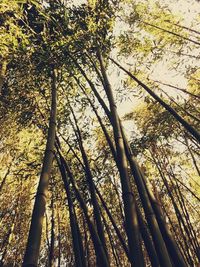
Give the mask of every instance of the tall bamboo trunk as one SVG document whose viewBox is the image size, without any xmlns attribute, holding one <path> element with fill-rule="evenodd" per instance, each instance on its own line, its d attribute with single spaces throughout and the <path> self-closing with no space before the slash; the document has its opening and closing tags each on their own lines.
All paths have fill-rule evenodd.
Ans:
<svg viewBox="0 0 200 267">
<path fill-rule="evenodd" d="M 163 261 L 163 264 L 167 264 L 167 261 L 165 259 L 165 253 L 167 253 L 165 245 L 158 227 L 157 221 L 156 223 L 155 218 L 155 214 L 154 214 L 145 189 L 143 183 L 140 176 L 139 178 L 137 174 L 137 182 L 136 184 L 139 185 L 139 193 L 142 194 L 142 198 L 145 202 L 147 207 L 146 211 L 149 215 L 146 217 L 150 217 L 150 224 L 153 224 L 153 231 L 154 239 L 156 242 L 156 246 L 158 250 L 160 256 L 161 264 Z M 142 236 L 149 255 L 150 261 L 151 259 L 152 266 L 159 266 L 158 258 L 155 249 L 148 232 L 146 229 L 141 213 L 139 209 L 137 209 L 138 218 L 140 219 L 139 222 Z M 104 125 L 93 104 L 91 100 L 87 97 L 87 98 L 93 109 L 101 126 L 107 141 L 109 145 L 114 158 L 116 162 L 116 164 L 118 164 L 115 149 L 111 139 Z M 131 157 L 130 153 L 128 143 L 123 132 L 123 128 L 121 126 L 121 129 L 125 146 L 126 150 L 126 154 L 130 164 L 133 175 L 135 174 L 136 163 L 132 162 L 135 160 Z M 109 215 L 109 211 L 106 206 L 105 202 L 102 202 L 103 205 L 113 225 L 111 213 Z M 125 250 L 128 257 L 129 257 L 128 253 L 128 250 L 126 250 L 126 244 L 125 247 L 122 239 L 121 241 L 121 236 L 117 234 L 119 239 L 120 239 L 122 245 Z M 102 197 L 99 192 L 97 188 L 96 189 L 98 194 L 101 200 L 102 201 L 103 201 Z M 150 206 L 150 210 L 149 211 L 148 206 Z M 151 217 L 154 216 L 152 221 Z M 116 234 L 117 232 L 118 228 L 117 230 L 116 228 Z M 160 236 L 160 239 L 157 238 Z M 134 167 L 133 169 L 133 165 L 134 163 Z M 138 175 L 138 171 L 137 169 L 137 173 Z M 114 225 L 113 226 L 115 229 Z M 147 235 L 149 236 L 144 236 Z"/>
<path fill-rule="evenodd" d="M 198 255 L 198 250 L 200 246 L 199 245 L 198 238 L 191 222 L 190 216 L 187 209 L 183 195 L 177 182 L 176 181 L 175 190 L 177 197 L 179 203 L 182 210 L 183 215 L 184 215 L 188 230 L 188 235 L 191 243 L 193 247 L 195 253 L 198 259 L 198 261 L 200 261 L 199 254 Z M 173 173 L 173 179 L 175 175 Z"/>
<path fill-rule="evenodd" d="M 111 232 L 111 231 L 107 222 L 103 214 L 102 215 L 102 216 L 105 227 L 107 233 L 111 248 L 113 256 L 115 260 L 115 265 L 116 267 L 120 267 L 119 263 L 119 261 L 120 263 L 119 258 L 117 254 L 116 248 L 114 244 L 113 239 Z"/>
<path fill-rule="evenodd" d="M 60 161 L 57 159 L 57 161 L 62 177 L 67 197 L 69 211 L 70 217 L 70 224 L 72 236 L 73 246 L 74 253 L 75 257 L 75 261 L 76 267 L 83 267 L 81 256 L 81 251 L 78 234 L 77 227 L 77 222 L 74 211 L 74 207 L 71 195 L 69 184 L 69 182 L 66 174 L 65 171 L 63 163 L 64 159 L 63 158 L 59 152 L 59 150 L 58 150 Z"/>
<path fill-rule="evenodd" d="M 0 266 L 4 266 L 4 261 L 6 257 L 7 251 L 8 253 L 8 248 L 10 244 L 12 237 L 13 231 L 14 229 L 17 216 L 18 209 L 17 207 L 14 215 L 12 219 L 12 222 L 10 228 L 6 234 L 5 238 L 1 241 L 2 245 L 1 243 L 0 253 L 1 251 Z M 18 198 L 18 200 L 17 203 L 19 200 Z"/>
<path fill-rule="evenodd" d="M 151 202 L 152 207 L 155 213 L 158 224 L 164 240 L 169 254 L 174 264 L 180 264 L 177 266 L 187 266 L 176 243 L 163 217 L 160 207 L 157 202 L 157 201 L 154 196 L 145 179 L 145 178 L 141 172 L 141 176 L 144 181 L 145 186 L 149 196 L 149 198 Z"/>
<path fill-rule="evenodd" d="M 78 135 L 80 151 L 81 151 L 82 157 L 84 164 L 84 169 L 88 185 L 91 196 L 91 201 L 93 206 L 94 216 L 97 227 L 98 234 L 100 238 L 104 249 L 107 256 L 108 262 L 109 260 L 109 256 L 107 250 L 106 241 L 104 233 L 103 225 L 101 219 L 100 210 L 98 202 L 96 195 L 94 182 L 93 180 L 93 176 L 90 167 L 89 161 L 83 144 L 82 135 L 78 125 L 78 122 L 72 108 L 71 107 L 71 111 L 73 115 L 73 117 L 75 122 Z"/>
<path fill-rule="evenodd" d="M 120 125 L 118 117 L 117 110 L 112 91 L 111 87 L 109 83 L 103 62 L 100 52 L 98 50 L 97 55 L 99 59 L 101 71 L 104 81 L 104 86 L 107 96 L 109 102 L 110 108 L 113 124 L 113 129 L 116 147 L 117 152 L 117 156 L 121 181 L 123 196 L 124 207 L 126 222 L 126 229 L 131 259 L 131 265 L 141 267 L 145 266 L 142 252 L 140 236 L 139 228 L 136 209 L 135 202 L 128 173 L 128 169 L 125 152 L 123 141 L 121 133 Z"/>
<path fill-rule="evenodd" d="M 61 236 L 60 221 L 60 215 L 58 205 L 57 207 L 57 218 L 58 232 L 58 263 L 57 267 L 61 267 Z"/>
<path fill-rule="evenodd" d="M 113 156 L 116 163 L 117 163 L 117 157 L 115 148 L 113 143 L 111 139 L 105 126 L 102 121 L 102 120 L 97 111 L 97 110 L 94 105 L 90 98 L 88 96 L 85 90 L 81 85 L 78 80 L 77 81 L 76 79 L 77 83 L 82 91 L 86 97 L 92 108 L 97 118 L 100 125 L 105 136 L 107 142 L 110 148 L 112 155 Z"/>
<path fill-rule="evenodd" d="M 56 90 L 56 76 L 55 71 L 56 70 L 52 69 L 51 78 L 51 106 L 49 124 L 47 140 L 46 148 L 45 150 L 42 169 L 35 199 L 30 228 L 29 233 L 23 264 L 24 267 L 33 266 L 31 267 L 36 267 L 38 263 L 39 253 L 40 248 L 42 231 L 43 221 L 45 211 L 49 180 L 52 164 L 54 154 L 53 153 L 55 140 L 56 124 L 56 102 L 57 97 Z"/>
<path fill-rule="evenodd" d="M 197 162 L 193 153 L 189 145 L 188 138 L 187 139 L 187 134 L 185 134 L 185 142 L 187 147 L 192 159 L 192 161 L 196 170 L 198 175 L 200 176 L 200 170 L 198 166 Z"/>
<path fill-rule="evenodd" d="M 163 265 L 160 265 L 159 260 L 157 253 L 157 252 L 151 239 L 150 235 L 148 231 L 147 226 L 137 205 L 138 222 L 139 220 L 140 229 L 145 246 L 151 263 L 152 267 L 159 267 Z"/>
<path fill-rule="evenodd" d="M 70 170 L 68 165 L 66 161 L 64 159 L 63 164 L 72 185 L 77 199 L 82 209 L 86 219 L 91 236 L 94 245 L 96 256 L 98 259 L 98 267 L 108 267 L 110 266 L 106 255 L 102 245 L 101 239 L 100 239 L 95 227 L 88 214 L 88 211 L 87 206 L 75 183 L 73 175 Z"/>
<path fill-rule="evenodd" d="M 168 174 L 170 179 L 170 184 L 173 186 L 176 197 L 177 200 L 175 200 L 167 180 L 161 170 L 162 164 L 161 166 L 161 162 L 156 160 L 156 159 L 157 158 L 152 155 L 152 157 L 158 170 L 161 177 L 167 189 L 168 194 L 172 201 L 172 203 L 174 207 L 178 221 L 180 221 L 181 222 L 190 242 L 190 246 L 193 247 L 194 251 L 196 252 L 199 245 L 193 228 L 190 222 L 189 216 L 186 206 L 185 208 L 185 203 L 183 197 L 176 180 L 175 175 L 170 165 L 170 173 Z M 169 166 L 169 161 L 166 154 L 162 150 L 162 154 L 167 161 L 167 162 Z M 179 204 L 182 211 L 182 215 L 177 204 L 178 203 Z M 196 253 L 197 257 L 199 256 Z M 158 158 L 158 153 L 157 156 Z"/>
<path fill-rule="evenodd" d="M 48 263 L 48 267 L 54 267 L 54 254 L 55 238 L 55 226 L 54 209 L 54 199 L 53 188 L 53 184 L 52 186 L 52 190 L 51 188 L 52 193 L 51 200 L 51 213 L 52 211 L 51 218 L 51 235 L 49 251 Z"/>
<path fill-rule="evenodd" d="M 121 234 L 121 233 L 115 222 L 113 217 L 106 204 L 106 203 L 103 198 L 100 192 L 96 186 L 95 188 L 97 193 L 107 214 L 109 219 L 111 222 L 113 227 L 120 242 L 126 255 L 129 259 L 130 261 L 129 251 L 122 235 Z"/>
<path fill-rule="evenodd" d="M 137 207 L 137 212 L 142 236 L 147 250 L 149 255 L 149 257 L 153 267 L 158 267 L 159 263 L 156 251 L 152 242 L 146 226 L 143 220 L 140 210 Z M 114 158 L 116 162 L 116 164 L 118 164 L 117 159 L 115 148 L 106 128 L 103 123 L 101 117 L 99 116 L 97 111 L 93 103 L 88 96 L 85 91 L 83 87 L 77 82 L 81 89 L 86 96 L 96 116 L 103 131 Z M 101 194 L 97 188 L 96 186 L 95 188 L 97 193 L 109 218 L 118 237 L 127 256 L 129 259 L 129 252 L 127 247 L 119 230 L 107 206 Z M 127 146 L 127 142 L 128 141 L 124 140 L 125 144 L 125 146 Z M 121 130 L 123 130 L 122 128 L 121 126 Z M 124 139 L 124 134 L 123 137 Z M 162 245 L 161 248 L 162 250 Z"/>
<path fill-rule="evenodd" d="M 122 128 L 122 133 L 127 156 L 134 179 L 141 199 L 142 204 L 149 227 L 159 259 L 161 266 L 172 266 L 171 263 L 169 255 L 164 241 L 157 222 L 156 217 L 145 186 L 144 181 L 141 176 L 141 174 L 137 163 L 131 154 L 131 152 L 125 135 Z M 179 265 L 183 267 L 185 266 L 183 265 Z"/>
<path fill-rule="evenodd" d="M 7 62 L 8 61 L 4 60 L 0 63 L 0 96 L 2 92 L 3 83 L 4 85 L 4 81 L 6 74 L 7 66 Z"/>
<path fill-rule="evenodd" d="M 188 230 L 183 219 L 179 209 L 176 201 L 172 193 L 169 185 L 167 180 L 162 172 L 160 167 L 155 158 L 152 155 L 152 157 L 159 172 L 161 178 L 167 190 L 167 192 L 172 202 L 179 225 L 180 231 L 183 236 L 183 238 L 186 242 L 185 243 L 186 247 L 189 249 L 188 244 L 188 239 L 185 238 L 185 234 L 182 230 L 182 226 L 186 233 L 188 234 Z M 189 250 L 188 251 L 189 254 Z"/>
<path fill-rule="evenodd" d="M 167 211 L 165 207 L 163 207 L 164 214 L 166 215 L 169 221 L 171 227 L 174 233 L 174 235 L 179 242 L 179 243 L 181 250 L 182 255 L 183 255 L 186 262 L 189 266 L 193 266 L 193 262 L 190 251 L 189 244 L 182 228 L 181 223 L 178 217 L 178 219 L 177 219 L 179 227 L 178 231 L 177 232 L 177 227 L 171 219 L 168 212 Z"/>
<path fill-rule="evenodd" d="M 90 267 L 90 254 L 89 241 L 88 234 L 87 229 L 88 231 L 87 224 L 87 223 L 85 219 L 83 213 L 82 215 L 83 228 L 84 232 L 84 244 L 85 252 L 84 256 L 86 261 L 86 267 Z"/>
<path fill-rule="evenodd" d="M 126 154 L 130 164 L 133 175 L 137 174 L 137 186 L 139 182 L 139 191 L 141 195 L 142 193 L 142 198 L 145 202 L 146 211 L 148 219 L 148 221 L 150 224 L 150 228 L 153 235 L 160 261 L 163 265 L 164 266 L 170 266 L 170 260 L 163 240 L 157 223 L 155 219 L 155 215 L 152 210 L 150 202 L 149 202 L 147 194 L 145 193 L 144 186 L 142 187 L 143 182 L 140 177 L 138 173 L 138 169 L 136 169 L 137 164 L 133 162 L 132 156 L 131 158 L 130 156 L 130 152 L 128 155 L 127 152 L 129 150 L 127 141 L 123 132 L 123 128 L 120 125 L 125 146 L 126 150 Z M 119 164 L 117 158 L 116 152 L 111 140 L 96 110 L 93 104 L 87 96 L 89 102 L 91 105 L 95 113 L 104 133 L 107 141 L 109 145 L 114 158 L 119 170 Z M 98 93 L 94 86 L 90 86 L 95 95 L 102 106 L 111 123 L 113 125 L 113 121 L 110 112 L 105 103 Z M 82 91 L 85 93 L 84 89 L 82 87 L 78 81 L 77 82 L 79 86 L 80 86 Z M 151 209 L 149 211 L 149 205 Z"/>
<path fill-rule="evenodd" d="M 83 239 L 80 229 L 77 218 L 75 210 L 74 211 L 75 219 L 77 227 L 78 238 L 80 249 L 81 258 L 82 264 L 83 267 L 87 267 L 87 264 L 85 255 L 85 251 L 83 243 Z"/>
<path fill-rule="evenodd" d="M 144 186 L 143 181 L 140 176 L 137 165 L 131 155 L 129 149 L 128 143 L 123 132 L 119 118 L 118 118 L 125 147 L 125 152 L 130 164 L 131 169 L 134 177 L 135 177 L 137 186 L 144 206 L 145 211 L 151 231 L 153 235 L 153 239 L 157 250 L 160 262 L 163 266 L 171 266 L 171 262 L 168 253 L 163 239 L 158 226 L 155 215 L 152 208 L 147 194 L 146 189 Z M 102 105 L 111 123 L 112 124 L 113 124 L 113 120 L 111 116 L 110 117 L 110 112 L 103 101 L 98 94 L 98 92 L 94 92 L 97 97 L 99 101 Z M 116 155 L 114 147 L 106 131 L 105 127 L 102 127 L 102 129 L 104 133 L 112 152 L 115 160 L 116 160 Z M 97 117 L 99 121 L 101 126 L 102 126 L 102 123 L 99 117 Z M 94 105 L 93 105 L 90 100 L 90 103 L 93 108 L 93 110 L 95 110 Z M 119 164 L 117 160 L 116 162 L 119 169 Z M 106 84 L 105 79 L 103 85 L 105 86 Z"/>
<path fill-rule="evenodd" d="M 103 100 L 100 96 L 93 83 L 87 76 L 83 69 L 73 56 L 71 54 L 67 53 L 67 54 L 76 66 L 85 79 L 89 85 L 94 94 L 103 108 L 106 114 L 110 120 L 112 120 L 111 118 L 109 109 L 108 109 Z"/>
</svg>

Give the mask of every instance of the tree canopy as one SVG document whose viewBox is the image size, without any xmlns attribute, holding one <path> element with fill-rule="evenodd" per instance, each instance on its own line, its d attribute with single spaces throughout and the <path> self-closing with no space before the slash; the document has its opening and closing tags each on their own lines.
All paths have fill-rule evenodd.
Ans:
<svg viewBox="0 0 200 267">
<path fill-rule="evenodd" d="M 0 138 L 0 202 L 0 266 L 30 266 L 121 267 L 132 266 L 173 267 L 199 266 L 200 258 L 200 213 L 198 208 L 200 199 L 200 183 L 199 150 L 200 144 L 199 119 L 200 95 L 199 88 L 200 18 L 198 12 L 200 5 L 198 1 L 179 1 L 111 0 L 68 1 L 64 0 L 1 0 L 0 7 Z"/>
</svg>

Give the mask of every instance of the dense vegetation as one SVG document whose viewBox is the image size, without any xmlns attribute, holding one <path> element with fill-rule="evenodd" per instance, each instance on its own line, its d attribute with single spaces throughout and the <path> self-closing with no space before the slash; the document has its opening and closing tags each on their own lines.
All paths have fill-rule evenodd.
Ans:
<svg viewBox="0 0 200 267">
<path fill-rule="evenodd" d="M 199 69 L 200 49 L 200 15 L 194 11 L 200 8 L 198 1 L 192 1 L 189 21 L 181 8 L 175 13 L 172 1 L 89 0 L 83 4 L 61 0 L 0 0 L 0 50 L 1 54 L 0 71 L 0 162 L 0 266 L 67 266 L 86 267 L 131 266 L 176 267 L 197 266 L 200 261 L 200 212 L 198 208 L 200 199 L 200 168 L 198 164 L 200 154 L 199 113 L 200 96 L 199 91 L 200 73 Z"/>
</svg>

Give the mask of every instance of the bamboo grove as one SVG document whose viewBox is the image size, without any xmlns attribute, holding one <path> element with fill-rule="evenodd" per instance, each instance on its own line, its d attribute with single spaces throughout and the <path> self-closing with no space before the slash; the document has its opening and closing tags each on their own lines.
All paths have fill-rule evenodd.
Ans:
<svg viewBox="0 0 200 267">
<path fill-rule="evenodd" d="M 176 267 L 197 266 L 200 261 L 200 219 L 199 202 L 200 184 L 199 180 L 200 170 L 198 166 L 200 141 L 199 124 L 199 88 L 200 74 L 199 69 L 200 33 L 197 29 L 200 24 L 199 17 L 194 17 L 190 25 L 186 25 L 182 16 L 173 14 L 169 1 L 127 1 L 89 0 L 83 3 L 60 0 L 32 1 L 0 0 L 0 48 L 1 52 L 0 73 L 0 157 L 1 161 L 0 172 L 0 266 L 29 266 L 122 267 L 131 266 Z M 151 74 L 155 65 L 167 60 L 169 71 L 175 71 L 176 75 L 187 82 L 185 88 L 165 80 L 158 76 L 154 79 Z M 120 115 L 120 104 L 125 102 L 132 98 L 132 109 L 124 115 Z M 127 131 L 126 123 L 132 128 Z M 197 2 L 193 0 L 194 5 L 200 6 Z"/>
</svg>

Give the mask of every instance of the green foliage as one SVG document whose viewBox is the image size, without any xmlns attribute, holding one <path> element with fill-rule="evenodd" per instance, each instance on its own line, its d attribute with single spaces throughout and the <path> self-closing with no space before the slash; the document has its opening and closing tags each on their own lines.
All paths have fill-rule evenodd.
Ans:
<svg viewBox="0 0 200 267">
<path fill-rule="evenodd" d="M 96 109 L 113 143 L 112 126 L 91 89 L 91 82 L 107 105 L 106 93 L 103 89 L 103 79 L 97 56 L 97 48 L 99 48 L 105 62 L 109 80 L 118 106 L 130 96 L 133 103 L 131 111 L 122 118 L 122 123 L 128 123 L 128 128 L 133 128 L 133 133 L 128 132 L 132 153 L 138 160 L 147 179 L 167 218 L 167 222 L 183 252 L 189 253 L 196 263 L 197 258 L 189 236 L 181 223 L 180 227 L 172 199 L 166 186 L 165 178 L 168 184 L 186 226 L 198 231 L 199 224 L 198 203 L 199 188 L 198 181 L 198 170 L 199 147 L 195 140 L 183 130 L 175 119 L 131 80 L 115 70 L 108 60 L 108 55 L 116 56 L 117 52 L 123 62 L 130 62 L 130 71 L 146 84 L 151 85 L 152 89 L 194 127 L 198 128 L 199 103 L 198 94 L 199 71 L 196 63 L 187 62 L 180 54 L 196 46 L 177 36 L 166 32 L 166 30 L 187 38 L 191 37 L 189 31 L 178 26 L 182 21 L 182 15 L 172 14 L 167 7 L 147 1 L 90 1 L 86 4 L 73 6 L 63 1 L 30 1 L 2 0 L 0 7 L 0 49 L 2 64 L 5 63 L 5 68 L 0 75 L 2 86 L 0 93 L 0 158 L 1 162 L 0 173 L 1 200 L 0 219 L 0 261 L 5 251 L 4 264 L 18 266 L 22 264 L 31 217 L 31 213 L 41 167 L 47 133 L 51 94 L 52 67 L 56 73 L 56 86 L 58 98 L 57 117 L 57 134 L 62 152 L 74 176 L 76 184 L 86 203 L 90 217 L 93 218 L 92 203 L 80 149 L 80 142 L 72 115 L 71 106 L 75 113 L 82 136 L 85 149 L 95 184 L 101 193 L 126 243 L 127 242 L 120 182 L 118 169 L 104 134 L 89 102 L 88 97 Z M 75 261 L 66 195 L 56 160 L 54 159 L 51 180 L 47 197 L 47 206 L 43 230 L 39 266 L 47 266 L 50 247 L 52 220 L 55 222 L 54 261 L 56 265 L 60 259 L 61 266 L 69 262 L 73 266 Z M 181 70 L 187 79 L 186 91 L 196 96 L 178 91 L 154 82 L 151 75 L 157 63 L 164 61 L 168 51 L 174 49 L 179 56 L 169 56 L 168 69 L 174 69 L 177 64 L 189 65 L 184 68 L 176 68 L 176 74 Z M 118 238 L 99 198 L 100 208 L 110 232 L 111 243 L 105 226 L 105 234 L 112 266 L 128 266 L 129 262 Z M 82 238 L 87 260 L 91 266 L 96 266 L 95 252 L 87 224 L 71 183 L 72 198 Z M 131 182 L 138 205 L 142 211 L 142 205 L 135 183 Z M 149 264 L 149 257 L 143 245 L 145 261 Z M 122 22 L 124 29 L 115 29 Z M 128 171 L 132 182 L 129 164 Z M 54 201 L 53 207 L 51 202 L 52 196 Z M 192 247 L 187 249 L 187 243 Z M 173 224 L 176 228 L 174 234 Z"/>
</svg>

